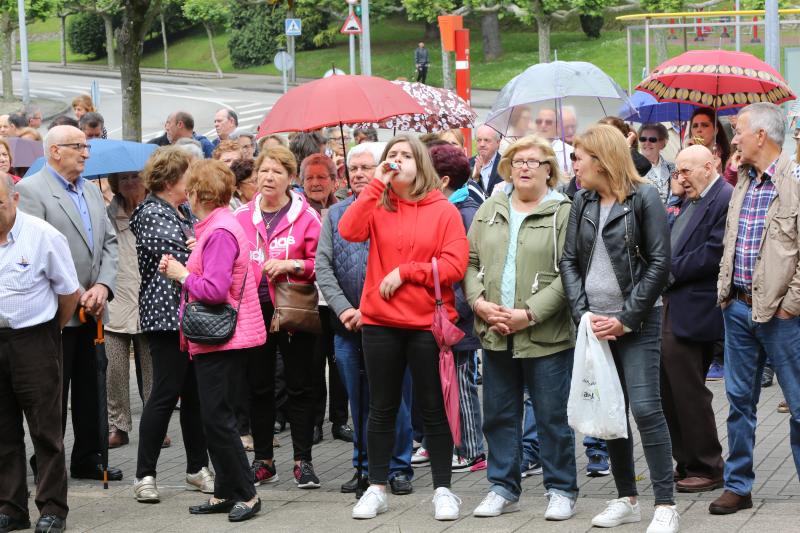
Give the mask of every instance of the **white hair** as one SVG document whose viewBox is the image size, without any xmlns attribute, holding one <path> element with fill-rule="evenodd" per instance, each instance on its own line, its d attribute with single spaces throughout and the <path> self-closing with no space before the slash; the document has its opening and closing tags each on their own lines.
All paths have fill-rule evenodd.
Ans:
<svg viewBox="0 0 800 533">
<path fill-rule="evenodd" d="M 386 144 L 385 142 L 364 142 L 355 146 L 348 151 L 347 158 L 347 163 L 349 166 L 352 157 L 365 153 L 368 153 L 372 155 L 376 165 L 381 162 L 381 157 L 385 148 Z"/>
<path fill-rule="evenodd" d="M 783 113 L 780 107 L 774 104 L 765 102 L 758 102 L 747 106 L 739 112 L 739 117 L 748 113 L 750 130 L 755 133 L 760 130 L 764 130 L 768 138 L 781 147 L 784 143 L 787 124 L 786 118 Z"/>
<path fill-rule="evenodd" d="M 329 127 L 325 128 L 324 132 L 326 138 L 330 138 L 334 132 L 340 131 L 340 130 L 339 126 L 331 126 L 333 127 Z M 343 131 L 345 135 L 346 134 L 350 133 L 350 128 L 347 126 L 342 126 L 342 133 Z"/>
<path fill-rule="evenodd" d="M 202 146 L 198 141 L 188 137 L 183 138 L 179 139 L 173 144 L 178 147 L 184 151 L 189 155 L 195 159 L 204 159 L 205 157 Z"/>
<path fill-rule="evenodd" d="M 482 127 L 485 127 L 490 129 L 494 132 L 496 140 L 499 141 L 501 140 L 501 133 L 498 131 L 493 127 L 485 123 L 482 124 L 480 124 L 475 130 L 477 135 L 477 130 Z"/>
</svg>

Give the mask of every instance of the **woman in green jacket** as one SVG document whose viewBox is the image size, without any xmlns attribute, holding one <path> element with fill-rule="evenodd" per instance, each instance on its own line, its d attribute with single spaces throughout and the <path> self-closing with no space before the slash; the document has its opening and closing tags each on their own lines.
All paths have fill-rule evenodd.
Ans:
<svg viewBox="0 0 800 533">
<path fill-rule="evenodd" d="M 578 492 L 573 433 L 568 425 L 566 408 L 570 385 L 574 343 L 573 327 L 558 268 L 565 237 L 570 208 L 570 200 L 553 189 L 560 182 L 560 168 L 550 144 L 540 137 L 526 136 L 507 148 L 497 170 L 508 183 L 505 193 L 492 195 L 478 210 L 469 232 L 470 254 L 465 283 L 467 298 L 476 314 L 475 329 L 483 345 L 484 431 L 488 446 L 488 476 L 491 491 L 474 511 L 475 516 L 495 516 L 517 510 L 521 491 L 520 454 L 523 391 L 526 386 L 532 400 L 541 439 L 541 459 L 549 503 L 545 515 L 546 520 L 565 520 L 573 516 Z"/>
</svg>

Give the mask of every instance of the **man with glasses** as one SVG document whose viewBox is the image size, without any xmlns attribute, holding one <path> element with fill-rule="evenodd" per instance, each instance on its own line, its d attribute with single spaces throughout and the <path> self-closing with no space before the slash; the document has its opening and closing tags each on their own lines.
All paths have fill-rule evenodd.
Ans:
<svg viewBox="0 0 800 533">
<path fill-rule="evenodd" d="M 97 375 L 105 370 L 97 368 L 94 341 L 96 334 L 96 321 L 106 316 L 107 302 L 113 298 L 118 258 L 116 234 L 108 218 L 100 188 L 81 177 L 90 148 L 82 131 L 72 126 L 56 126 L 49 131 L 44 142 L 47 162 L 40 171 L 24 179 L 17 187 L 20 197 L 19 207 L 23 211 L 47 221 L 67 238 L 80 285 L 79 306 L 85 310 L 88 321 L 82 324 L 76 312 L 62 332 L 63 363 L 62 400 L 62 431 L 66 429 L 67 400 L 72 382 L 71 402 L 74 437 L 70 469 L 72 478 L 103 479 L 100 451 L 100 442 L 108 436 L 100 434 L 99 413 L 105 399 L 98 398 Z M 108 468 L 109 480 L 122 480 L 122 471 L 116 468 Z"/>
<path fill-rule="evenodd" d="M 559 165 L 565 177 L 572 177 L 574 173 L 572 169 L 572 158 L 573 150 L 572 146 L 561 139 L 562 133 L 558 128 L 557 114 L 554 109 L 546 108 L 541 108 L 535 121 L 536 130 L 537 134 L 549 140 L 554 151 Z"/>
</svg>

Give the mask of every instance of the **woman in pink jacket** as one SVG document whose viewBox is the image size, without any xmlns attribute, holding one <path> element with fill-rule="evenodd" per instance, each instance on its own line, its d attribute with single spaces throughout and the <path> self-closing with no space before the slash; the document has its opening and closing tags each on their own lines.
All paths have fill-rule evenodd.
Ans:
<svg viewBox="0 0 800 533">
<path fill-rule="evenodd" d="M 315 280 L 315 255 L 321 227 L 319 216 L 303 196 L 291 191 L 291 184 L 297 175 L 297 163 L 292 153 L 284 147 L 274 147 L 262 152 L 255 164 L 258 192 L 252 200 L 235 211 L 234 215 L 244 229 L 249 242 L 251 267 L 259 284 L 258 291 L 264 322 L 269 329 L 274 313 L 275 283 L 284 282 L 312 284 Z M 274 462 L 272 441 L 275 418 L 275 365 L 277 349 L 282 353 L 288 397 L 287 417 L 290 424 L 294 456 L 293 474 L 298 487 L 304 489 L 317 488 L 321 485 L 313 469 L 311 452 L 314 424 L 313 358 L 315 334 L 299 331 L 281 331 L 268 334 L 266 351 L 250 358 L 247 370 L 250 388 L 250 420 L 255 456 L 252 466 L 253 482 L 257 485 L 275 482 L 278 478 Z"/>
<path fill-rule="evenodd" d="M 212 345 L 196 343 L 181 339 L 193 359 L 198 386 L 203 426 L 211 459 L 216 472 L 213 498 L 203 504 L 189 508 L 192 514 L 228 513 L 230 522 L 239 522 L 253 517 L 260 509 L 260 501 L 252 484 L 246 456 L 238 434 L 232 402 L 232 386 L 251 353 L 266 343 L 266 331 L 260 312 L 256 282 L 249 267 L 249 246 L 245 233 L 230 212 L 228 205 L 235 186 L 235 176 L 221 161 L 201 160 L 188 167 L 186 188 L 192 211 L 201 220 L 194 226 L 197 242 L 185 266 L 168 254 L 162 257 L 159 269 L 165 276 L 183 284 L 183 293 L 189 300 L 211 305 L 228 303 L 238 311 L 233 336 L 222 344 Z"/>
</svg>

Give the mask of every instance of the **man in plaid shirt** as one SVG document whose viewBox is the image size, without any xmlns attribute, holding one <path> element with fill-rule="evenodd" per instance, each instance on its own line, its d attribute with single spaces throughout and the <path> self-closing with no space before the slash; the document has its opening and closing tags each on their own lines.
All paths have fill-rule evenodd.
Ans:
<svg viewBox="0 0 800 533">
<path fill-rule="evenodd" d="M 756 103 L 740 111 L 733 142 L 741 152 L 738 181 L 729 207 L 718 285 L 718 302 L 722 306 L 725 329 L 725 385 L 730 407 L 727 421 L 729 452 L 724 471 L 724 493 L 708 507 L 711 514 L 729 514 L 752 507 L 751 492 L 755 476 L 753 469 L 753 446 L 755 441 L 756 411 L 765 358 L 769 357 L 790 409 L 790 441 L 797 470 L 800 476 L 800 316 L 800 237 L 798 211 L 800 204 L 800 181 L 796 176 L 790 155 L 782 152 L 787 121 L 779 107 L 768 103 Z"/>
</svg>

